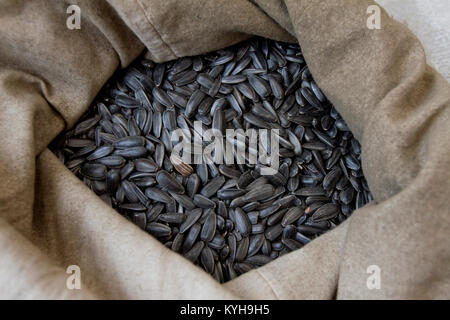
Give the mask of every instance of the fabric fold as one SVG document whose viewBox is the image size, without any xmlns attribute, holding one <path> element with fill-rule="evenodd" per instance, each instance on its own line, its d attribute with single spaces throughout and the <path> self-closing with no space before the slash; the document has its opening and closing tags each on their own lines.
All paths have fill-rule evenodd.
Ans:
<svg viewBox="0 0 450 320">
<path fill-rule="evenodd" d="M 450 217 L 449 205 L 450 193 L 450 128 L 450 87 L 447 81 L 428 65 L 421 44 L 405 26 L 393 20 L 381 9 L 381 30 L 367 29 L 367 7 L 376 3 L 369 0 L 204 1 L 190 0 L 77 1 L 81 11 L 81 29 L 69 30 L 66 25 L 68 1 L 7 1 L 0 5 L 0 200 L 0 298 L 89 299 L 94 298 L 133 299 L 325 299 L 448 298 L 450 291 Z M 346 121 L 362 144 L 362 166 L 377 203 L 356 211 L 346 222 L 302 248 L 223 285 L 218 284 L 210 276 L 133 225 L 105 204 L 56 159 L 47 146 L 60 132 L 73 126 L 87 109 L 108 79 L 119 69 L 127 66 L 147 49 L 145 56 L 157 62 L 203 53 L 232 45 L 255 35 L 286 41 L 298 41 L 315 80 Z M 81 271 L 82 290 L 69 290 L 66 285 L 68 265 L 78 265 Z M 377 290 L 366 285 L 374 265 L 380 272 L 381 285 Z"/>
</svg>

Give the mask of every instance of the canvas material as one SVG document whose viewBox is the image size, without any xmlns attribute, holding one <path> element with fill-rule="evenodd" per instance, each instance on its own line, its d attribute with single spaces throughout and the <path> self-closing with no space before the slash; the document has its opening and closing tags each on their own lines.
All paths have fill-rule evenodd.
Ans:
<svg viewBox="0 0 450 320">
<path fill-rule="evenodd" d="M 154 1 L 150 0 L 120 1 L 78 1 L 82 16 L 80 31 L 66 28 L 68 1 L 13 1 L 2 2 L 0 18 L 0 177 L 0 298 L 89 299 L 93 298 L 140 299 L 323 299 L 449 298 L 450 290 L 450 209 L 450 140 L 449 114 L 450 94 L 448 82 L 427 64 L 422 45 L 404 25 L 393 20 L 382 9 L 380 30 L 368 30 L 366 23 L 368 6 L 376 3 L 368 0 L 233 1 Z M 316 81 L 344 118 L 362 145 L 362 165 L 376 203 L 356 211 L 346 222 L 302 248 L 221 286 L 207 274 L 123 218 L 104 203 L 56 159 L 47 147 L 58 133 L 74 125 L 115 70 L 126 66 L 142 53 L 156 61 L 165 61 L 187 55 L 195 55 L 231 45 L 248 38 L 254 34 L 284 41 L 299 41 L 305 58 Z M 66 267 L 76 264 L 81 269 L 82 285 L 81 290 L 68 290 Z M 381 269 L 380 289 L 369 289 L 367 268 L 374 265 Z"/>
</svg>

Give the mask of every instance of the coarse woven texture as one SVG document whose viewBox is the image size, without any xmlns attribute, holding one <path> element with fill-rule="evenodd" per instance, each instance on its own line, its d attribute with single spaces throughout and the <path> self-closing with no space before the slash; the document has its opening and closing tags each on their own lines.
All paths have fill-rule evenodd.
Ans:
<svg viewBox="0 0 450 320">
<path fill-rule="evenodd" d="M 420 43 L 404 25 L 391 19 L 382 11 L 383 27 L 379 30 L 369 30 L 366 25 L 368 6 L 375 3 L 369 0 L 225 1 L 154 1 L 150 0 L 122 1 L 78 1 L 82 14 L 80 31 L 66 29 L 68 1 L 6 1 L 1 4 L 0 31 L 0 226 L 0 298 L 46 298 L 231 299 L 242 298 L 313 299 L 450 298 L 450 213 L 449 209 L 450 189 L 450 126 L 450 87 L 447 81 L 426 63 L 424 50 Z M 127 221 L 106 205 L 67 169 L 46 147 L 60 131 L 72 126 L 85 111 L 103 85 L 118 67 L 126 66 L 147 48 L 147 56 L 156 61 L 166 61 L 177 57 L 207 52 L 242 41 L 253 34 L 284 41 L 299 41 L 305 58 L 316 81 L 336 107 L 362 145 L 362 165 L 376 203 L 358 210 L 342 225 L 300 249 L 223 285 Z M 65 269 L 70 265 L 78 265 L 81 270 L 82 290 L 67 290 Z M 376 264 L 381 270 L 381 285 L 379 289 L 369 290 L 367 268 Z"/>
<path fill-rule="evenodd" d="M 419 39 L 423 45 L 427 58 L 428 63 L 435 68 L 450 82 L 450 2 L 446 0 L 376 0 L 381 5 L 397 20 L 407 25 Z"/>
</svg>

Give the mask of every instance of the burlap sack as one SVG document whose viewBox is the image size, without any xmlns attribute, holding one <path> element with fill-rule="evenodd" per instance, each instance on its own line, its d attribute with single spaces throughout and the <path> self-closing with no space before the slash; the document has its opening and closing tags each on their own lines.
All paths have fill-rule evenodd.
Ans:
<svg viewBox="0 0 450 320">
<path fill-rule="evenodd" d="M 273 298 L 277 299 L 428 298 L 450 298 L 450 125 L 450 86 L 440 75 L 427 65 L 422 46 L 406 27 L 390 19 L 385 12 L 381 12 L 381 30 L 369 30 L 366 24 L 369 0 L 271 0 L 249 1 L 240 0 L 202 1 L 191 0 L 77 1 L 81 11 L 81 30 L 69 30 L 66 26 L 68 1 L 52 0 L 19 1 L 9 0 L 0 5 L 0 298 L 151 298 L 196 299 Z M 124 67 L 146 49 L 149 58 L 160 61 L 207 52 L 239 42 L 252 35 L 258 35 L 285 41 L 299 41 L 314 77 L 362 143 L 364 171 L 377 203 L 355 212 L 345 223 L 301 249 L 223 285 L 127 221 L 106 205 L 65 168 L 46 147 L 60 131 L 72 126 L 87 108 L 101 87 L 118 67 Z M 66 286 L 66 267 L 77 264 L 81 270 L 81 290 L 69 290 Z M 372 265 L 380 267 L 380 289 L 369 289 L 367 268 Z"/>
</svg>

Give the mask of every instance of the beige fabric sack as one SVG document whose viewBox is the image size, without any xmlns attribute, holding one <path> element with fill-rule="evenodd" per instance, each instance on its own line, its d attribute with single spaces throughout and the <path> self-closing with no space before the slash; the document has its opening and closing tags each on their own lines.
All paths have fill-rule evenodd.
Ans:
<svg viewBox="0 0 450 320">
<path fill-rule="evenodd" d="M 43 299 L 105 298 L 128 299 L 317 299 L 450 298 L 450 85 L 427 64 L 422 46 L 407 28 L 381 11 L 381 29 L 369 30 L 367 8 L 375 3 L 369 0 L 242 0 L 202 1 L 194 0 L 76 1 L 81 10 L 81 29 L 70 30 L 66 26 L 68 1 L 50 0 L 21 1 L 5 0 L 0 6 L 0 298 Z M 315 79 L 346 120 L 355 135 L 362 143 L 364 171 L 376 202 L 355 212 L 346 222 L 303 248 L 223 285 L 127 221 L 104 203 L 56 159 L 46 147 L 58 133 L 74 125 L 115 70 L 126 66 L 147 48 L 148 57 L 158 62 L 183 56 L 203 53 L 237 43 L 253 35 L 258 35 L 285 41 L 299 41 Z M 66 286 L 68 265 L 79 265 L 81 272 L 81 290 L 69 290 Z M 367 268 L 373 264 L 381 269 L 380 289 L 369 290 Z"/>
</svg>

